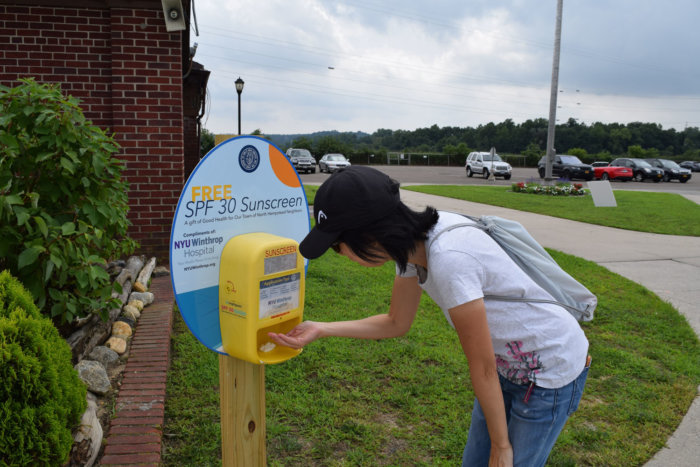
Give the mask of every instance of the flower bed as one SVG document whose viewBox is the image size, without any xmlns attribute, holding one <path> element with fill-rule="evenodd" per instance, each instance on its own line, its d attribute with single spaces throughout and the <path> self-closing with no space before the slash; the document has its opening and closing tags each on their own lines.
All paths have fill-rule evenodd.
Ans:
<svg viewBox="0 0 700 467">
<path fill-rule="evenodd" d="M 518 182 L 511 185 L 513 192 L 519 193 L 542 194 L 556 196 L 579 196 L 586 195 L 587 191 L 583 188 L 583 184 L 578 183 L 574 184 L 562 182 L 559 182 L 555 185 L 543 185 L 536 183 Z"/>
</svg>

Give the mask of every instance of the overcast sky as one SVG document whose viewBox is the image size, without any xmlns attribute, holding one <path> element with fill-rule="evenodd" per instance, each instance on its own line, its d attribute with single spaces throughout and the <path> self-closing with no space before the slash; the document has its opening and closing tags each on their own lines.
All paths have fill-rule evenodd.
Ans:
<svg viewBox="0 0 700 467">
<path fill-rule="evenodd" d="M 516 122 L 549 116 L 557 0 L 239 0 L 198 0 L 194 1 L 198 36 L 192 23 L 191 43 L 199 43 L 195 59 L 211 72 L 208 85 L 208 103 L 202 126 L 215 133 L 237 132 L 237 98 L 234 82 L 239 76 L 246 82 L 242 97 L 242 134 L 258 129 L 267 134 L 304 133 L 327 130 L 375 132 L 379 128 L 412 130 L 433 125 L 466 127 L 511 119 Z M 573 118 L 589 125 L 595 122 L 651 122 L 678 129 L 700 125 L 700 2 L 696 0 L 564 0 L 557 117 L 560 123 Z"/>
</svg>

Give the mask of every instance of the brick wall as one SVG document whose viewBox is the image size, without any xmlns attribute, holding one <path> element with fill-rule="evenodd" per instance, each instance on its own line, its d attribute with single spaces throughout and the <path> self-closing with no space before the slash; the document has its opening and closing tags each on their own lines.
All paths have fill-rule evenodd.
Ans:
<svg viewBox="0 0 700 467">
<path fill-rule="evenodd" d="M 183 182 L 184 158 L 182 95 L 181 32 L 166 32 L 160 1 L 146 2 L 140 1 L 140 8 L 84 8 L 52 6 L 17 6 L 0 4 L 0 84 L 14 86 L 18 78 L 32 76 L 39 82 L 60 83 L 63 92 L 79 98 L 87 118 L 114 135 L 122 149 L 118 157 L 125 161 L 126 169 L 124 175 L 130 186 L 129 196 L 131 228 L 130 235 L 140 243 L 142 253 L 157 256 L 160 262 L 167 262 L 171 222 Z"/>
</svg>

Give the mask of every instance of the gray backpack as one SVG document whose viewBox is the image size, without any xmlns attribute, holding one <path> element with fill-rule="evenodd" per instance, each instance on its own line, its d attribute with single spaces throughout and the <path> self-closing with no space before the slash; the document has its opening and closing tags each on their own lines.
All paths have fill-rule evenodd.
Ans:
<svg viewBox="0 0 700 467">
<path fill-rule="evenodd" d="M 442 234 L 453 229 L 463 227 L 475 227 L 487 233 L 531 279 L 550 294 L 556 300 L 532 299 L 525 297 L 512 297 L 488 295 L 484 298 L 495 300 L 506 301 L 553 303 L 564 308 L 579 321 L 589 321 L 593 319 L 593 314 L 597 304 L 597 297 L 563 270 L 546 251 L 534 239 L 520 223 L 495 216 L 483 216 L 479 218 L 464 216 L 476 222 L 455 224 L 437 233 L 431 240 L 431 244 Z"/>
</svg>

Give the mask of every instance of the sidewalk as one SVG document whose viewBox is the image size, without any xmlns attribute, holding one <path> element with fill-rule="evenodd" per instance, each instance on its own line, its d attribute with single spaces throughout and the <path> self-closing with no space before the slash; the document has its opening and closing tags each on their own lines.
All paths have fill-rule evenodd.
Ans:
<svg viewBox="0 0 700 467">
<path fill-rule="evenodd" d="M 429 205 L 438 209 L 477 216 L 484 215 L 494 215 L 515 220 L 523 224 L 536 240 L 544 246 L 589 260 L 642 285 L 673 305 L 685 316 L 696 333 L 700 336 L 700 238 L 652 234 L 605 227 L 504 208 L 402 190 L 401 195 L 402 201 L 414 209 L 421 210 Z M 665 447 L 654 456 L 646 466 L 651 467 L 672 466 L 676 467 L 697 466 L 700 458 L 700 397 L 696 397 L 684 419 Z"/>
<path fill-rule="evenodd" d="M 152 278 L 150 289 L 155 298 L 155 302 L 145 308 L 138 321 L 130 347 L 128 360 L 115 404 L 115 413 L 111 421 L 108 435 L 105 439 L 106 445 L 100 464 L 113 466 L 134 465 L 158 467 L 161 462 L 161 448 L 166 390 L 166 381 L 170 355 L 170 336 L 174 303 L 174 296 L 171 284 L 170 276 Z"/>
</svg>

